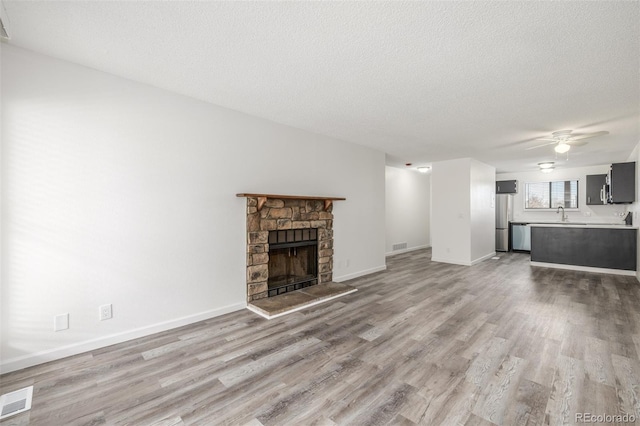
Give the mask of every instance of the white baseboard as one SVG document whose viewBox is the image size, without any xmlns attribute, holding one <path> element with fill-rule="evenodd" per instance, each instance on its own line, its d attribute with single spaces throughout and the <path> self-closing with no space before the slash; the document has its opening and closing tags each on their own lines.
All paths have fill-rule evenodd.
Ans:
<svg viewBox="0 0 640 426">
<path fill-rule="evenodd" d="M 591 267 L 575 265 L 571 265 L 551 263 L 530 261 L 530 265 L 533 266 L 551 268 L 569 270 L 588 272 L 600 273 L 617 275 L 632 276 L 636 276 L 636 271 L 603 268 Z"/>
<path fill-rule="evenodd" d="M 471 265 L 474 265 L 491 258 L 497 255 L 495 251 L 491 253 L 481 257 L 471 262 Z"/>
<path fill-rule="evenodd" d="M 335 282 L 341 282 L 357 278 L 377 272 L 386 270 L 386 265 L 382 265 L 377 267 L 366 270 L 361 271 L 354 273 L 345 275 L 338 277 L 334 277 L 333 280 Z"/>
<path fill-rule="evenodd" d="M 75 355 L 138 338 L 180 327 L 243 309 L 247 306 L 246 302 L 242 302 L 211 310 L 163 322 L 85 341 L 53 349 L 25 355 L 4 360 L 0 364 L 0 371 L 2 374 Z"/>
<path fill-rule="evenodd" d="M 453 264 L 465 266 L 471 266 L 475 265 L 496 255 L 496 251 L 493 252 L 472 261 L 471 262 L 467 261 L 463 261 L 454 259 L 441 258 L 437 257 L 432 257 L 430 261 L 436 262 Z"/>
<path fill-rule="evenodd" d="M 436 262 L 453 264 L 465 266 L 471 266 L 471 262 L 461 261 L 455 259 L 451 259 L 434 257 L 432 255 L 431 261 Z"/>
<path fill-rule="evenodd" d="M 429 245 L 421 245 L 423 246 L 418 246 L 390 252 L 388 252 L 384 255 L 387 257 L 398 254 L 405 253 L 413 251 L 428 248 L 432 247 Z"/>
</svg>

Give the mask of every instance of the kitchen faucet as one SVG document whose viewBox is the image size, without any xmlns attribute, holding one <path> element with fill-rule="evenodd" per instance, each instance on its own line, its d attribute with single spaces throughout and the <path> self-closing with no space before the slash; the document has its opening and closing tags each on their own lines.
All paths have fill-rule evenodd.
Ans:
<svg viewBox="0 0 640 426">
<path fill-rule="evenodd" d="M 564 222 L 568 220 L 568 218 L 565 214 L 565 210 L 563 206 L 558 206 L 557 211 L 557 213 L 560 213 L 560 209 L 562 209 L 562 214 L 561 221 Z"/>
</svg>

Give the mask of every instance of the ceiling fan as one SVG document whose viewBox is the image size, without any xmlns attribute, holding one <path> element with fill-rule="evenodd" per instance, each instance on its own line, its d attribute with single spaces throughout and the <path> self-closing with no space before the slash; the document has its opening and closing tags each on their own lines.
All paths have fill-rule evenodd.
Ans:
<svg viewBox="0 0 640 426">
<path fill-rule="evenodd" d="M 569 151 L 572 146 L 577 146 L 584 145 L 588 142 L 576 142 L 585 139 L 605 135 L 609 133 L 608 131 L 602 131 L 590 133 L 572 133 L 572 130 L 561 130 L 552 133 L 550 137 L 546 137 L 535 139 L 541 141 L 548 141 L 547 143 L 527 148 L 525 150 L 530 150 L 551 145 L 556 145 L 554 149 L 557 153 L 565 153 Z"/>
</svg>

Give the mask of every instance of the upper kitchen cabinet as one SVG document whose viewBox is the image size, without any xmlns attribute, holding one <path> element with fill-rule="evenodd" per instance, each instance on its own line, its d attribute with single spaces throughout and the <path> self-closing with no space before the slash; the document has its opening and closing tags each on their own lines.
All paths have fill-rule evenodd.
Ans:
<svg viewBox="0 0 640 426">
<path fill-rule="evenodd" d="M 517 193 L 517 180 L 507 180 L 503 181 L 496 181 L 496 194 L 508 194 Z"/>
<path fill-rule="evenodd" d="M 607 204 L 606 193 L 606 186 L 607 174 L 600 174 L 596 175 L 586 175 L 586 205 L 603 205 Z"/>
<path fill-rule="evenodd" d="M 616 204 L 626 204 L 635 202 L 636 196 L 635 186 L 636 178 L 635 168 L 636 164 L 635 162 L 628 162 L 626 163 L 616 163 L 612 164 L 608 179 L 609 179 L 609 203 Z"/>
</svg>

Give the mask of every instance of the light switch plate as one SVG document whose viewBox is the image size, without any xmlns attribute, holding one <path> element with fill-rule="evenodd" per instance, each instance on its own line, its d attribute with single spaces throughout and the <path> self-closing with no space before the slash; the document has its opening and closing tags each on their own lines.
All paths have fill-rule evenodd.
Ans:
<svg viewBox="0 0 640 426">
<path fill-rule="evenodd" d="M 69 328 L 69 315 L 70 314 L 66 313 L 64 314 L 58 315 L 54 317 L 54 331 L 60 331 L 65 330 Z"/>
</svg>

